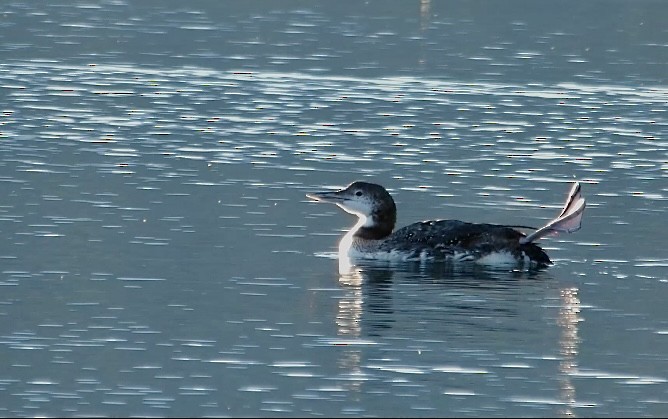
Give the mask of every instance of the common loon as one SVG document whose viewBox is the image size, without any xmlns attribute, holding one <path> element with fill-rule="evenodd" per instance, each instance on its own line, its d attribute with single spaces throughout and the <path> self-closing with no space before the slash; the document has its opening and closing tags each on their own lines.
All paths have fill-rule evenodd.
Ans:
<svg viewBox="0 0 668 419">
<path fill-rule="evenodd" d="M 527 235 L 516 228 L 533 229 L 529 227 L 466 222 L 457 220 L 436 220 L 417 222 L 394 231 L 397 211 L 394 200 L 385 188 L 377 184 L 357 181 L 338 191 L 310 193 L 305 196 L 318 201 L 333 203 L 347 212 L 358 216 L 358 222 L 343 238 L 339 245 L 339 258 L 399 260 L 408 261 L 471 261 L 486 265 L 526 264 L 531 267 L 543 268 L 553 263 L 547 255 L 534 241 L 546 236 L 562 232 L 570 233 L 579 230 L 585 206 L 585 200 L 581 195 L 581 187 L 577 181 L 573 184 L 561 213 L 544 226 Z"/>
</svg>

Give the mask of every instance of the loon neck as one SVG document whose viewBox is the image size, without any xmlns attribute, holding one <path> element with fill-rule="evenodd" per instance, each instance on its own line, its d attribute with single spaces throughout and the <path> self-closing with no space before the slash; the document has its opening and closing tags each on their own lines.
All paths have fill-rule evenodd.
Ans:
<svg viewBox="0 0 668 419">
<path fill-rule="evenodd" d="M 360 220 L 353 234 L 353 237 L 368 240 L 381 240 L 387 238 L 393 231 L 396 221 L 396 208 L 387 208 L 389 209 L 375 211 L 365 219 Z"/>
</svg>

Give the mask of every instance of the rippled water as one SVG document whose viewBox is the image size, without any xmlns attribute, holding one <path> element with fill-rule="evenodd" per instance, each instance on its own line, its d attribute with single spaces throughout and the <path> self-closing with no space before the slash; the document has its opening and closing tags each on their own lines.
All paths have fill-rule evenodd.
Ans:
<svg viewBox="0 0 668 419">
<path fill-rule="evenodd" d="M 483 3 L 369 2 L 348 7 L 326 3 L 146 2 L 105 1 L 55 4 L 39 7 L 14 1 L 0 7 L 3 59 L 0 63 L 0 234 L 0 317 L 0 413 L 9 416 L 323 416 L 660 416 L 668 413 L 668 319 L 665 308 L 668 260 L 664 230 L 668 205 L 667 52 L 664 2 L 569 2 L 578 14 L 567 20 L 564 6 L 536 9 L 518 0 L 493 13 Z M 581 180 L 588 205 L 581 231 L 543 241 L 556 266 L 537 273 L 368 264 L 340 276 L 334 252 L 339 238 L 354 221 L 336 208 L 308 201 L 304 193 L 347 184 L 358 178 L 385 184 L 397 201 L 400 225 L 428 218 L 458 218 L 472 221 L 540 225 L 556 215 L 572 180 Z"/>
</svg>

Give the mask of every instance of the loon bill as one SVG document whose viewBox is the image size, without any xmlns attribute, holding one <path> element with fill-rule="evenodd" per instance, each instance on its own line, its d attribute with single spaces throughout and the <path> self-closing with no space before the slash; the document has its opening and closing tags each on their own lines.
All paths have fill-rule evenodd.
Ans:
<svg viewBox="0 0 668 419">
<path fill-rule="evenodd" d="M 581 187 L 577 181 L 573 184 L 561 213 L 547 224 L 528 235 L 516 229 L 528 227 L 466 222 L 457 220 L 436 220 L 417 222 L 394 231 L 397 211 L 394 200 L 383 186 L 371 183 L 357 181 L 338 191 L 310 193 L 305 196 L 318 201 L 333 203 L 347 212 L 358 216 L 358 222 L 342 239 L 339 245 L 339 258 L 399 260 L 408 261 L 471 261 L 486 265 L 513 264 L 527 263 L 531 266 L 546 267 L 552 263 L 545 251 L 535 243 L 540 238 L 561 232 L 570 233 L 580 229 L 586 200 L 581 196 Z"/>
</svg>

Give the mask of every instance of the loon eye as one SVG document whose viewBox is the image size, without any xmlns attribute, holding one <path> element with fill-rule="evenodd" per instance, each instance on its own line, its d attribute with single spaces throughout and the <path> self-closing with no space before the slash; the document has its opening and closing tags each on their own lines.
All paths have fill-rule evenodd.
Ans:
<svg viewBox="0 0 668 419">
<path fill-rule="evenodd" d="M 358 196 L 358 197 L 363 195 L 363 192 L 362 191 L 358 191 L 354 194 L 357 196 Z"/>
</svg>

